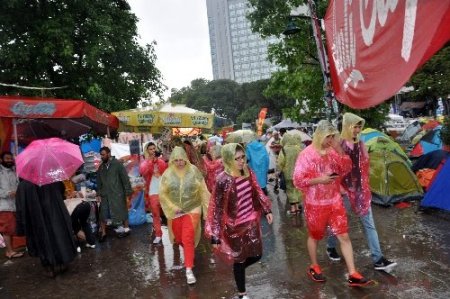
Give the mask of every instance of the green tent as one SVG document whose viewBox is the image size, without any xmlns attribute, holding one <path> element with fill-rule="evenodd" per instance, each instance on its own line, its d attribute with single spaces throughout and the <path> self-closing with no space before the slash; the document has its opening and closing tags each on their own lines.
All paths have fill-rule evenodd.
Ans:
<svg viewBox="0 0 450 299">
<path fill-rule="evenodd" d="M 411 163 L 406 155 L 398 144 L 391 139 L 380 136 L 370 139 L 366 144 L 370 158 L 370 185 L 373 196 L 372 201 L 375 203 L 387 206 L 390 206 L 398 202 L 416 200 L 423 198 L 423 192 L 422 188 L 418 182 L 417 178 L 410 168 Z"/>
</svg>

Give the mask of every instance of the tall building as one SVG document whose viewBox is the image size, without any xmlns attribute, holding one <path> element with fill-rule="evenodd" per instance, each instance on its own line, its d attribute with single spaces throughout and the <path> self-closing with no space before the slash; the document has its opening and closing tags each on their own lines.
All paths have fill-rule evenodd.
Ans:
<svg viewBox="0 0 450 299">
<path fill-rule="evenodd" d="M 270 63 L 267 58 L 267 46 L 277 41 L 275 38 L 262 39 L 258 34 L 252 33 L 249 22 L 246 17 L 250 9 L 246 0 L 206 0 L 208 18 L 213 76 L 214 79 L 229 79 L 234 80 L 239 83 L 250 82 L 262 79 L 270 78 L 271 73 L 277 70 L 277 66 Z"/>
</svg>

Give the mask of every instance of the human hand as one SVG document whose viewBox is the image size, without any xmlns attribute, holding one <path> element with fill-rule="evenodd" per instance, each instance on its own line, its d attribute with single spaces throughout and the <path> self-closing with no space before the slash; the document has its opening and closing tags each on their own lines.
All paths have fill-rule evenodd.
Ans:
<svg viewBox="0 0 450 299">
<path fill-rule="evenodd" d="M 266 216 L 266 218 L 269 224 L 272 224 L 273 220 L 273 214 L 272 213 L 268 213 Z"/>
</svg>

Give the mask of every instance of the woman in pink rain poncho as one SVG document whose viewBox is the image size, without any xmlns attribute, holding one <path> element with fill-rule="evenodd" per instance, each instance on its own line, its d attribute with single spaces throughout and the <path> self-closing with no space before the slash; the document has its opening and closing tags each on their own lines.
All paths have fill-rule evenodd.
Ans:
<svg viewBox="0 0 450 299">
<path fill-rule="evenodd" d="M 206 216 L 210 194 L 207 189 L 204 179 L 198 168 L 190 163 L 184 149 L 177 146 L 172 151 L 169 161 L 169 166 L 161 178 L 159 193 L 161 206 L 168 220 L 169 236 L 171 241 L 176 244 L 180 244 L 183 248 L 186 271 L 187 284 L 192 284 L 197 282 L 192 270 L 194 264 L 194 250 L 199 241 L 201 236 L 200 217 L 202 213 Z"/>
<path fill-rule="evenodd" d="M 349 156 L 345 154 L 339 142 L 339 132 L 333 127 L 329 121 L 321 120 L 313 136 L 313 142 L 301 152 L 297 160 L 294 172 L 294 185 L 302 191 L 304 196 L 304 209 L 308 232 L 307 246 L 312 265 L 308 269 L 308 274 L 313 281 L 324 282 L 325 278 L 318 264 L 317 255 L 318 242 L 324 237 L 327 227 L 336 235 L 340 243 L 342 253 L 345 259 L 349 274 L 348 282 L 350 286 L 363 286 L 369 282 L 355 270 L 352 246 L 348 233 L 347 218 L 340 191 L 341 178 L 351 171 L 352 162 Z"/>
<path fill-rule="evenodd" d="M 206 183 L 209 191 L 212 192 L 215 186 L 217 177 L 224 169 L 221 157 L 221 153 L 222 145 L 212 145 L 208 144 L 208 153 L 203 156 L 204 164 L 206 168 Z"/>
<path fill-rule="evenodd" d="M 271 203 L 257 183 L 256 177 L 246 164 L 245 149 L 237 143 L 231 143 L 223 146 L 222 151 L 222 157 L 225 170 L 218 176 L 215 189 L 211 198 L 207 221 L 205 230 L 213 245 L 220 254 L 233 262 L 233 271 L 240 298 L 246 298 L 245 279 L 245 268 L 258 261 L 262 255 L 262 246 L 260 220 L 262 212 L 266 215 L 268 223 L 272 223 Z"/>
<path fill-rule="evenodd" d="M 156 146 L 153 142 L 149 142 L 144 148 L 144 152 L 145 160 L 140 164 L 139 169 L 141 174 L 145 180 L 145 198 L 149 200 L 152 213 L 153 217 L 153 226 L 155 233 L 155 237 L 152 244 L 160 244 L 162 235 L 161 222 L 161 215 L 160 211 L 161 207 L 159 197 L 159 185 L 161 176 L 167 168 L 167 163 L 156 155 Z"/>
</svg>

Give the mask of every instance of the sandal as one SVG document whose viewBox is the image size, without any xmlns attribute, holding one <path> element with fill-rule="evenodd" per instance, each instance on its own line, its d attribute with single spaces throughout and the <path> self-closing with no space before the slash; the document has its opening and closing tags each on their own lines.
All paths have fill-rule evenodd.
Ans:
<svg viewBox="0 0 450 299">
<path fill-rule="evenodd" d="M 8 259 L 19 258 L 24 256 L 24 253 L 22 252 L 13 252 L 13 253 L 9 255 L 7 253 L 6 256 Z"/>
</svg>

